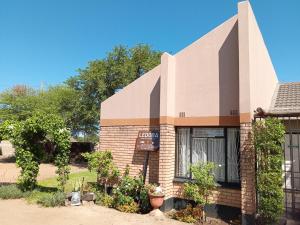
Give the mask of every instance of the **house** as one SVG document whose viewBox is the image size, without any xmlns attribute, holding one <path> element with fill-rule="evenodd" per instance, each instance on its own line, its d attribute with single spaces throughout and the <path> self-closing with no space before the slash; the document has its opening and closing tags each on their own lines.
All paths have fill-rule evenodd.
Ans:
<svg viewBox="0 0 300 225">
<path fill-rule="evenodd" d="M 255 152 L 252 145 L 251 136 L 252 123 L 255 118 L 255 110 L 259 107 L 268 112 L 277 109 L 277 98 L 286 84 L 280 84 L 278 80 L 261 33 L 249 2 L 238 2 L 238 13 L 193 43 L 174 55 L 164 53 L 161 58 L 161 64 L 145 74 L 105 101 L 101 105 L 101 113 L 100 150 L 112 150 L 116 165 L 123 170 L 129 163 L 132 175 L 137 175 L 142 168 L 145 160 L 145 153 L 136 148 L 136 142 L 140 131 L 159 131 L 160 135 L 159 151 L 150 152 L 147 174 L 147 182 L 155 182 L 160 184 L 166 194 L 164 209 L 169 209 L 178 206 L 182 193 L 183 182 L 191 178 L 189 167 L 192 163 L 210 161 L 217 163 L 216 178 L 219 186 L 210 197 L 215 204 L 216 211 L 237 212 L 242 213 L 243 224 L 252 224 L 256 208 L 255 171 Z"/>
</svg>

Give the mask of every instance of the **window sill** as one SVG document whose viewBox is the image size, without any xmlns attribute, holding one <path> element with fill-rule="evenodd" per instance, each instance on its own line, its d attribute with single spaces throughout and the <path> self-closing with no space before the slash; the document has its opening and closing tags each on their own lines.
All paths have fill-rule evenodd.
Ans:
<svg viewBox="0 0 300 225">
<path fill-rule="evenodd" d="M 241 184 L 239 183 L 225 183 L 221 182 L 223 183 L 219 182 L 221 183 L 217 183 L 217 188 L 221 188 L 236 189 L 241 189 Z M 187 178 L 183 178 L 175 177 L 173 180 L 173 182 L 178 183 L 185 183 L 190 181 L 191 180 Z"/>
</svg>

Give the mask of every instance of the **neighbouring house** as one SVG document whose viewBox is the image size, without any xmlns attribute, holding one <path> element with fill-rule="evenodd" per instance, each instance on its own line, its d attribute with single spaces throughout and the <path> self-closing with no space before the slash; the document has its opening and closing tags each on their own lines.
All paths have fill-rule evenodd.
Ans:
<svg viewBox="0 0 300 225">
<path fill-rule="evenodd" d="M 210 198 L 215 203 L 214 208 L 216 213 L 241 213 L 243 224 L 251 224 L 256 210 L 255 169 L 255 152 L 252 145 L 251 136 L 252 123 L 256 117 L 254 111 L 259 107 L 274 114 L 290 100 L 287 96 L 292 95 L 291 99 L 297 99 L 298 107 L 294 107 L 294 113 L 300 113 L 299 102 L 300 96 L 299 83 L 280 84 L 278 80 L 261 33 L 249 2 L 245 1 L 238 3 L 238 13 L 193 43 L 174 55 L 164 53 L 161 58 L 161 64 L 145 74 L 102 103 L 101 112 L 100 150 L 111 150 L 118 168 L 124 169 L 128 163 L 131 168 L 131 175 L 137 175 L 142 168 L 145 160 L 145 152 L 136 148 L 136 142 L 140 131 L 159 131 L 160 135 L 159 151 L 150 152 L 147 174 L 147 182 L 155 182 L 160 184 L 166 194 L 164 206 L 165 211 L 181 204 L 183 182 L 192 178 L 189 168 L 192 163 L 211 161 L 217 164 L 216 177 L 219 186 Z M 296 207 L 300 208 L 299 197 Z M 291 112 L 287 107 L 287 114 Z"/>
</svg>

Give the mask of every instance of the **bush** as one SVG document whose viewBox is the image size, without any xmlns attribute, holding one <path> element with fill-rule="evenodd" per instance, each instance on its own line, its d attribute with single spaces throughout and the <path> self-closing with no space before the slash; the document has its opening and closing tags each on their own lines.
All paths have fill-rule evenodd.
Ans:
<svg viewBox="0 0 300 225">
<path fill-rule="evenodd" d="M 25 197 L 30 193 L 28 192 L 24 192 L 15 185 L 3 185 L 5 186 L 0 186 L 0 199 L 17 199 Z"/>
<path fill-rule="evenodd" d="M 192 200 L 196 202 L 196 204 L 203 205 L 207 204 L 208 202 L 208 197 L 211 192 L 216 186 L 213 170 L 215 169 L 215 165 L 213 163 L 210 162 L 206 163 L 201 163 L 194 165 L 191 166 L 191 170 L 193 177 L 193 181 L 184 184 L 184 194 L 187 198 Z"/>
<path fill-rule="evenodd" d="M 178 220 L 182 222 L 191 223 L 195 223 L 201 219 L 202 217 L 203 219 L 204 213 L 203 208 L 199 207 L 200 206 L 196 207 L 193 208 L 192 205 L 189 204 L 185 209 L 180 210 L 173 214 L 172 218 Z"/>
<path fill-rule="evenodd" d="M 137 203 L 133 201 L 130 203 L 125 204 L 121 205 L 119 205 L 115 208 L 118 210 L 122 212 L 131 213 L 135 213 L 139 211 L 139 207 Z"/>
<path fill-rule="evenodd" d="M 257 156 L 257 182 L 256 186 L 258 194 L 258 213 L 263 224 L 272 224 L 277 223 L 280 217 L 282 216 L 284 208 L 284 195 L 282 185 L 283 181 L 282 176 L 283 151 L 282 144 L 284 141 L 285 127 L 279 119 L 269 118 L 265 120 L 256 122 L 254 128 L 254 144 Z"/>
<path fill-rule="evenodd" d="M 51 207 L 64 206 L 65 204 L 65 194 L 62 192 L 55 192 L 57 193 L 53 193 L 42 196 L 41 198 L 37 200 L 37 203 L 45 207 Z"/>
<path fill-rule="evenodd" d="M 88 162 L 88 170 L 97 172 L 97 181 L 104 185 L 105 192 L 107 193 L 107 189 L 108 185 L 114 185 L 118 180 L 119 175 L 119 171 L 118 169 L 113 162 L 113 157 L 111 152 L 109 151 L 101 151 L 103 152 L 83 153 L 82 155 Z"/>
<path fill-rule="evenodd" d="M 98 204 L 102 206 L 109 207 L 109 208 L 113 207 L 114 198 L 111 196 L 107 194 L 103 193 L 97 193 L 96 202 L 96 204 Z"/>
</svg>

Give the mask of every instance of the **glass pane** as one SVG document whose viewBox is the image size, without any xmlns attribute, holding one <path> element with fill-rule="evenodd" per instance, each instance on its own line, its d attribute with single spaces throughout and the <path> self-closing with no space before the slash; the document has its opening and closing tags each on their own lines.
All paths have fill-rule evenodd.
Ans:
<svg viewBox="0 0 300 225">
<path fill-rule="evenodd" d="M 223 137 L 224 135 L 224 129 L 222 128 L 194 128 L 193 131 L 193 137 Z"/>
<path fill-rule="evenodd" d="M 209 139 L 208 140 L 208 161 L 214 162 L 216 164 L 215 177 L 217 181 L 225 182 L 225 148 L 224 139 L 222 138 L 211 138 Z"/>
<path fill-rule="evenodd" d="M 207 138 L 193 138 L 192 143 L 192 164 L 196 164 L 200 162 L 206 162 L 207 160 Z"/>
<path fill-rule="evenodd" d="M 179 177 L 189 177 L 190 157 L 190 129 L 188 128 L 178 128 L 177 131 L 177 160 L 176 164 L 177 172 L 176 176 Z"/>
<path fill-rule="evenodd" d="M 227 143 L 227 155 L 228 165 L 227 172 L 228 182 L 239 182 L 240 178 L 239 177 L 239 169 L 238 165 L 239 151 L 239 129 L 237 128 L 228 128 L 227 133 L 228 138 Z"/>
</svg>

